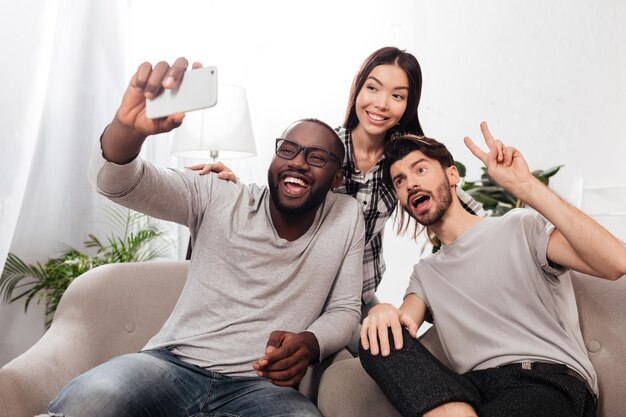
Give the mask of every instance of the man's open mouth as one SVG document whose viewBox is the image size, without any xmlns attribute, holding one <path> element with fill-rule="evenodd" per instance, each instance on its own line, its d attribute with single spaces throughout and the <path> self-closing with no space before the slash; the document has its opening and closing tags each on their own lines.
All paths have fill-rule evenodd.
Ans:
<svg viewBox="0 0 626 417">
<path fill-rule="evenodd" d="M 419 197 L 414 199 L 412 204 L 414 208 L 417 208 L 420 204 L 425 202 L 430 199 L 430 197 L 426 195 L 423 195 Z"/>
<path fill-rule="evenodd" d="M 414 209 L 421 210 L 419 209 L 427 208 L 428 204 L 431 199 L 431 197 L 428 193 L 418 192 L 409 196 L 409 205 Z"/>
<path fill-rule="evenodd" d="M 301 178 L 297 178 L 293 176 L 285 176 L 282 180 L 284 190 L 287 195 L 293 197 L 299 197 L 307 191 L 310 186 L 308 182 Z"/>
</svg>

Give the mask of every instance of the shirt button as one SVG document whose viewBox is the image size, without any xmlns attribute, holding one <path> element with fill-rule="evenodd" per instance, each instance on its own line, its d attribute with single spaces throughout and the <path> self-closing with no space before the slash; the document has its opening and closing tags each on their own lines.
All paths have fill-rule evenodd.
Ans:
<svg viewBox="0 0 626 417">
<path fill-rule="evenodd" d="M 587 348 L 589 352 L 595 353 L 599 351 L 601 346 L 600 347 L 600 343 L 597 341 L 592 341 L 587 344 Z"/>
</svg>

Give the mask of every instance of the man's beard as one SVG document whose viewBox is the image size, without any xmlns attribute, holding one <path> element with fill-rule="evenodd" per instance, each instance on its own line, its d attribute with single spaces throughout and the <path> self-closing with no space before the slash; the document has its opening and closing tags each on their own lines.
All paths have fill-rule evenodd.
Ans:
<svg viewBox="0 0 626 417">
<path fill-rule="evenodd" d="M 452 193 L 451 193 L 449 180 L 447 178 L 438 186 L 434 195 L 430 192 L 425 190 L 419 190 L 429 193 L 433 205 L 434 211 L 431 210 L 423 215 L 419 216 L 414 215 L 411 210 L 411 207 L 408 201 L 405 210 L 420 224 L 426 227 L 428 227 L 438 222 L 442 219 L 452 202 Z"/>
<path fill-rule="evenodd" d="M 308 197 L 300 205 L 294 206 L 283 204 L 280 198 L 279 184 L 274 179 L 271 173 L 268 172 L 268 182 L 270 195 L 275 206 L 279 212 L 290 215 L 294 215 L 306 213 L 317 209 L 323 202 L 330 188 L 330 184 L 323 184 L 316 189 L 312 189 Z"/>
</svg>

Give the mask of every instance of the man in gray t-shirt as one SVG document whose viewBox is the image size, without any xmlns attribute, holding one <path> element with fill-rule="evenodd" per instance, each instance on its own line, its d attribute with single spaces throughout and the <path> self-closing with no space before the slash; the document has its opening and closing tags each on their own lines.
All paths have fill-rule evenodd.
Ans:
<svg viewBox="0 0 626 417">
<path fill-rule="evenodd" d="M 217 175 L 197 176 L 192 172 L 158 168 L 137 156 L 146 137 L 171 130 L 182 124 L 182 112 L 151 121 L 145 114 L 145 101 L 155 96 L 160 88 L 175 89 L 188 64 L 182 57 L 171 66 L 165 63 L 141 65 L 133 77 L 116 114 L 102 136 L 90 163 L 91 179 L 101 193 L 124 206 L 190 227 L 194 248 L 187 281 L 171 316 L 141 352 L 117 357 L 72 380 L 49 406 L 49 415 L 80 416 L 152 416 L 229 415 L 257 417 L 270 416 L 322 416 L 313 404 L 295 389 L 310 364 L 314 364 L 346 345 L 359 323 L 364 233 L 362 211 L 354 198 L 329 192 L 341 182 L 344 147 L 334 130 L 317 119 L 303 119 L 289 126 L 275 144 L 275 156 L 268 171 L 269 187 L 249 186 L 217 179 Z"/>
<path fill-rule="evenodd" d="M 533 176 L 519 151 L 493 139 L 484 122 L 481 129 L 489 150 L 485 153 L 467 137 L 466 145 L 487 167 L 489 175 L 504 188 L 534 209 L 516 209 L 499 218 L 482 218 L 466 213 L 454 196 L 459 177 L 452 157 L 444 145 L 432 139 L 406 135 L 386 145 L 386 173 L 404 210 L 420 225 L 428 227 L 443 244 L 438 252 L 423 258 L 416 264 L 402 305 L 399 309 L 387 304 L 374 307 L 363 322 L 361 362 L 402 415 L 435 417 L 500 416 L 594 416 L 598 390 L 595 372 L 587 356 L 580 329 L 571 280 L 563 272 L 569 268 L 594 276 L 615 280 L 626 274 L 626 247 L 596 222 L 561 199 Z M 427 309 L 431 309 L 444 352 L 453 369 L 447 369 L 415 339 Z"/>
</svg>

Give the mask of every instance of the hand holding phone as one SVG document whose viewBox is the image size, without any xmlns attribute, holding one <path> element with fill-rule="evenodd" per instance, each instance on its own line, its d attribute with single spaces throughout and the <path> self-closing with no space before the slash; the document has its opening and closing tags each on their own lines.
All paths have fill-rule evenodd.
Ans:
<svg viewBox="0 0 626 417">
<path fill-rule="evenodd" d="M 215 106 L 217 102 L 217 69 L 214 65 L 186 71 L 178 87 L 171 90 L 164 90 L 152 100 L 146 99 L 146 114 L 149 118 L 154 119 L 167 116 L 174 113 L 191 111 Z"/>
</svg>

